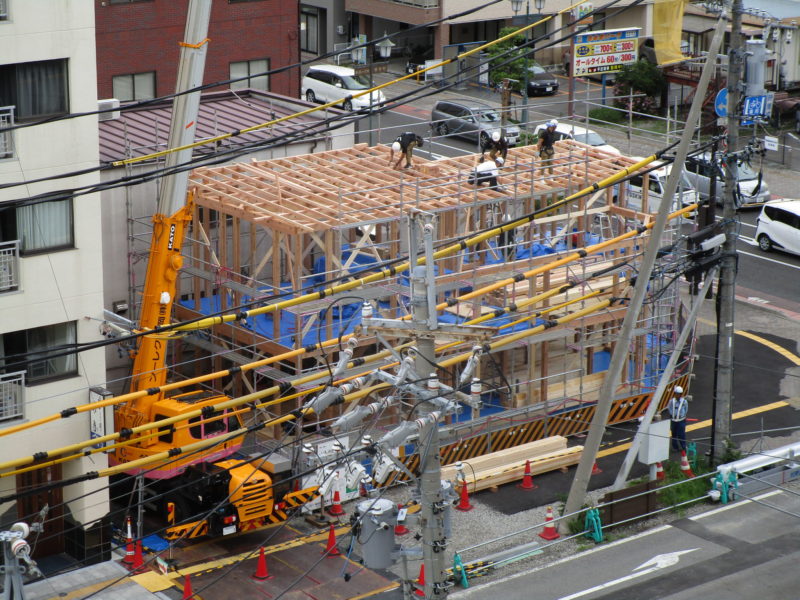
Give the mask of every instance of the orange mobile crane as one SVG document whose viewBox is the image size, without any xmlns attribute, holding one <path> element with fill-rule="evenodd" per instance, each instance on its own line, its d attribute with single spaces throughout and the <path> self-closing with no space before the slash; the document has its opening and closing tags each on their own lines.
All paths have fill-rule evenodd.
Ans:
<svg viewBox="0 0 800 600">
<path fill-rule="evenodd" d="M 242 428 L 241 410 L 216 410 L 214 405 L 229 398 L 207 390 L 192 391 L 168 397 L 158 390 L 166 381 L 166 336 L 156 329 L 169 323 L 182 262 L 181 248 L 185 233 L 192 219 L 193 201 L 188 193 L 188 171 L 180 171 L 163 177 L 157 212 L 153 217 L 153 233 L 141 305 L 140 330 L 155 332 L 140 338 L 134 359 L 131 391 L 152 390 L 149 394 L 117 408 L 115 414 L 115 430 L 121 432 L 136 426 L 201 409 L 202 414 L 177 425 L 161 429 L 158 436 L 133 438 L 133 444 L 117 447 L 110 460 L 115 465 L 171 451 L 172 459 L 145 469 L 132 469 L 126 474 L 148 478 L 148 493 L 154 493 L 169 525 L 165 537 L 172 539 L 183 536 L 222 535 L 285 519 L 284 505 L 297 506 L 316 497 L 316 487 L 288 493 L 278 502 L 270 473 L 273 465 L 267 461 L 233 458 L 245 439 L 243 435 L 231 438 L 228 433 Z M 211 0 L 191 0 L 185 38 L 182 48 L 177 90 L 197 89 L 202 83 Z M 200 97 L 198 91 L 177 95 L 174 102 L 169 142 L 169 148 L 183 148 L 193 142 Z M 219 436 L 220 442 L 201 452 L 182 455 L 177 449 L 197 441 Z M 192 159 L 190 149 L 168 153 L 165 168 L 169 171 Z"/>
</svg>

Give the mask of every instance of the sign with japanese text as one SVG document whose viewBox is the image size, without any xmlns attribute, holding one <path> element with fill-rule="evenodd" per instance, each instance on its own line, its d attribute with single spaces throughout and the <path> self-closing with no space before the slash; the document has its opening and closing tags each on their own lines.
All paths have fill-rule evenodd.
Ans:
<svg viewBox="0 0 800 600">
<path fill-rule="evenodd" d="M 624 28 L 626 29 L 593 31 L 575 35 L 574 41 L 575 49 L 573 61 L 573 75 L 579 76 L 612 72 L 621 69 L 623 65 L 634 64 L 638 58 L 638 44 L 639 28 Z"/>
</svg>

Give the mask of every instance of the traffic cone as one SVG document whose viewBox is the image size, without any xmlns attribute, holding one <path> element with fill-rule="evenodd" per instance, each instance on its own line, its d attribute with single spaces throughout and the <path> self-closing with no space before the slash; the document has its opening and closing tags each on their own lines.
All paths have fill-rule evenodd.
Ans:
<svg viewBox="0 0 800 600">
<path fill-rule="evenodd" d="M 137 540 L 135 544 L 135 552 L 132 564 L 129 566 L 132 572 L 138 573 L 143 571 L 144 562 L 143 558 L 141 541 Z"/>
<path fill-rule="evenodd" d="M 455 508 L 460 511 L 467 512 L 473 510 L 474 506 L 470 504 L 468 492 L 468 485 L 466 481 L 463 481 L 460 495 L 460 499 L 459 503 Z"/>
<path fill-rule="evenodd" d="M 680 469 L 683 474 L 687 479 L 696 477 L 692 471 L 687 458 L 686 452 L 682 450 L 681 453 L 681 458 Z"/>
<path fill-rule="evenodd" d="M 542 531 L 537 535 L 546 540 L 551 541 L 559 538 L 560 536 L 553 522 L 554 519 L 552 507 L 548 505 L 546 513 L 545 525 Z"/>
<path fill-rule="evenodd" d="M 665 475 L 662 463 L 657 461 L 656 466 L 656 479 L 660 481 L 665 479 Z"/>
<path fill-rule="evenodd" d="M 415 589 L 414 595 L 424 597 L 425 595 L 424 589 L 425 585 L 425 571 L 424 562 L 420 566 L 419 576 L 416 583 L 421 587 Z"/>
<path fill-rule="evenodd" d="M 134 544 L 132 536 L 131 519 L 130 515 L 126 518 L 127 536 L 126 549 L 125 556 L 122 562 L 129 567 L 130 567 L 134 564 L 135 556 Z"/>
<path fill-rule="evenodd" d="M 538 488 L 533 482 L 530 465 L 530 461 L 526 460 L 524 473 L 523 478 L 521 483 L 516 486 L 522 489 L 527 491 L 531 491 Z"/>
<path fill-rule="evenodd" d="M 340 494 L 338 490 L 335 490 L 333 497 L 333 502 L 329 509 L 328 508 L 328 513 L 333 516 L 340 516 L 346 514 L 341 505 Z"/>
<path fill-rule="evenodd" d="M 603 472 L 599 467 L 596 461 L 595 461 L 592 468 L 591 475 L 595 475 L 599 474 Z"/>
<path fill-rule="evenodd" d="M 256 572 L 251 578 L 262 581 L 267 580 L 272 578 L 273 576 L 269 575 L 263 546 L 260 549 Z"/>
<path fill-rule="evenodd" d="M 191 600 L 194 596 L 191 583 L 190 575 L 187 574 L 185 577 L 182 600 Z"/>
<path fill-rule="evenodd" d="M 401 536 L 410 533 L 410 529 L 406 528 L 404 524 L 398 522 L 394 530 L 395 535 L 399 535 Z M 403 505 L 398 503 L 398 509 L 402 509 Z"/>
<path fill-rule="evenodd" d="M 337 546 L 336 537 L 333 523 L 331 523 L 329 527 L 329 533 L 326 548 L 324 552 L 329 557 L 339 556 L 341 553 Z"/>
</svg>

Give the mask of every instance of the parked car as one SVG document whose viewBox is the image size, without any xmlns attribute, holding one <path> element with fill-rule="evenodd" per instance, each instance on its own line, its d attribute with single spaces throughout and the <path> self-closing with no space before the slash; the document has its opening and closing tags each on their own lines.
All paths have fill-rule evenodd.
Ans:
<svg viewBox="0 0 800 600">
<path fill-rule="evenodd" d="M 320 102 L 324 103 L 347 98 L 353 94 L 370 88 L 368 79 L 355 73 L 352 68 L 333 65 L 312 65 L 302 80 L 301 87 L 301 95 L 309 102 Z M 371 104 L 377 106 L 387 102 L 381 90 L 370 94 L 346 100 L 342 106 L 346 111 L 358 110 L 368 108 Z"/>
<path fill-rule="evenodd" d="M 800 255 L 800 200 L 791 200 L 787 201 L 774 201 L 764 204 L 757 220 L 757 226 L 755 238 L 761 250 L 766 251 L 776 249 L 795 254 Z"/>
<path fill-rule="evenodd" d="M 432 110 L 431 117 L 432 125 L 436 133 L 442 136 L 451 135 L 482 143 L 488 142 L 493 132 L 501 130 L 501 117 L 497 110 L 486 104 L 469 101 L 461 101 L 439 100 Z M 515 125 L 505 125 L 505 136 L 510 146 L 516 145 L 519 137 L 519 128 Z"/>
<path fill-rule="evenodd" d="M 620 155 L 620 151 L 606 142 L 599 134 L 591 130 L 565 122 L 559 122 L 556 128 L 556 141 L 566 139 L 572 139 L 579 142 L 584 143 L 609 153 Z M 547 123 L 538 125 L 534 130 L 534 135 L 537 139 L 540 132 L 546 128 Z"/>
<path fill-rule="evenodd" d="M 551 95 L 557 93 L 559 86 L 559 81 L 553 74 L 548 72 L 540 64 L 536 63 L 529 66 L 528 82 L 527 87 L 527 94 L 529 97 L 539 95 Z"/>
<path fill-rule="evenodd" d="M 672 165 L 667 164 L 659 167 L 649 172 L 648 183 L 648 212 L 653 213 L 659 209 L 664 198 L 664 191 L 668 177 L 672 169 Z M 674 211 L 699 202 L 699 195 L 683 170 L 669 210 Z M 626 182 L 626 197 L 627 207 L 638 211 L 642 211 L 644 179 L 643 175 L 635 175 Z M 693 218 L 695 214 L 691 213 L 686 218 Z"/>
<path fill-rule="evenodd" d="M 721 205 L 725 192 L 725 174 L 724 169 L 720 161 L 712 162 L 710 152 L 688 158 L 686 162 L 686 174 L 703 199 L 708 199 L 710 192 L 710 183 L 712 174 L 716 173 L 716 202 Z M 737 171 L 738 177 L 739 203 L 738 207 L 761 205 L 771 199 L 771 194 L 765 181 L 748 163 L 740 162 Z"/>
</svg>

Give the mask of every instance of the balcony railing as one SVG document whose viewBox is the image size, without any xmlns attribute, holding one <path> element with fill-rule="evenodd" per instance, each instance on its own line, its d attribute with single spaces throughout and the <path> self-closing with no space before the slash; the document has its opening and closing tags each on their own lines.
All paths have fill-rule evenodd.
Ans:
<svg viewBox="0 0 800 600">
<path fill-rule="evenodd" d="M 6 374 L 0 374 L 0 423 L 4 423 L 11 420 L 24 418 L 25 371 Z"/>
<path fill-rule="evenodd" d="M 418 8 L 429 9 L 438 8 L 441 0 L 388 0 L 392 3 L 416 7 Z"/>
<path fill-rule="evenodd" d="M 13 131 L 1 131 L 1 130 L 14 125 L 14 106 L 0 107 L 0 159 L 13 157 Z M 3 0 L 0 0 L 0 5 L 2 4 Z"/>
<path fill-rule="evenodd" d="M 0 242 L 0 293 L 15 291 L 19 290 L 19 240 L 5 242 Z"/>
</svg>

